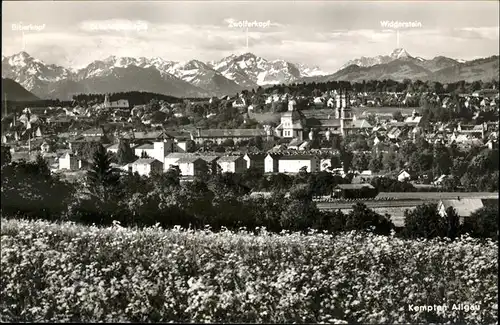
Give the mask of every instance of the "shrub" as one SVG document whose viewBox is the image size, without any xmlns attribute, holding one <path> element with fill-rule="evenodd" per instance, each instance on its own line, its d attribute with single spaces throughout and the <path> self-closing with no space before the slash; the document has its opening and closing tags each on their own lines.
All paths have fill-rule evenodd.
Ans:
<svg viewBox="0 0 500 325">
<path fill-rule="evenodd" d="M 2 270 L 0 302 L 2 322 L 74 322 L 162 322 L 317 323 L 466 323 L 497 324 L 498 263 L 497 259 L 498 243 L 490 240 L 480 241 L 465 237 L 451 243 L 438 240 L 409 241 L 397 238 L 350 232 L 336 237 L 320 233 L 304 235 L 298 233 L 275 235 L 262 231 L 258 236 L 245 232 L 228 232 L 162 230 L 157 228 L 127 229 L 117 226 L 105 228 L 79 226 L 68 223 L 56 224 L 1 219 Z M 409 305 L 449 305 L 447 313 L 409 311 Z M 454 303 L 480 304 L 480 310 L 465 312 L 451 309 Z"/>
<path fill-rule="evenodd" d="M 469 232 L 473 236 L 479 238 L 491 238 L 498 241 L 498 206 L 486 206 L 472 213 L 470 217 L 465 219 L 463 228 L 463 232 Z"/>
<path fill-rule="evenodd" d="M 427 238 L 427 239 L 446 236 L 448 227 L 447 220 L 439 215 L 436 204 L 425 204 L 417 206 L 414 210 L 406 210 L 404 214 L 405 218 L 405 226 L 404 233 L 407 237 L 414 238 Z"/>
</svg>

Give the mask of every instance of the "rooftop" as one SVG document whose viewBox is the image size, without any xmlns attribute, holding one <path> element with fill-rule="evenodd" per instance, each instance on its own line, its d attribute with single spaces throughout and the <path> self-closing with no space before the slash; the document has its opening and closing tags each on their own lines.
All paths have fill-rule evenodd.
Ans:
<svg viewBox="0 0 500 325">
<path fill-rule="evenodd" d="M 448 207 L 453 207 L 457 213 L 461 217 L 467 217 L 480 208 L 484 207 L 483 201 L 480 199 L 473 199 L 463 198 L 465 199 L 445 200 L 441 201 L 445 209 L 450 208 Z M 498 200 L 495 201 L 498 202 Z"/>
<path fill-rule="evenodd" d="M 219 158 L 218 162 L 233 162 L 243 157 L 239 156 L 236 156 L 236 155 L 234 156 L 224 156 Z"/>
<path fill-rule="evenodd" d="M 316 158 L 314 155 L 304 155 L 299 154 L 295 155 L 286 155 L 279 157 L 279 160 L 310 160 Z"/>
<path fill-rule="evenodd" d="M 177 164 L 188 163 L 193 163 L 199 160 L 202 161 L 204 160 L 199 157 L 195 156 L 191 157 L 187 157 L 181 158 L 177 161 Z"/>
<path fill-rule="evenodd" d="M 262 129 L 199 129 L 200 133 L 200 137 L 206 137 L 210 138 L 215 137 L 247 137 L 266 136 L 266 131 Z M 193 134 L 195 137 L 199 137 L 197 131 L 194 131 Z"/>
<path fill-rule="evenodd" d="M 156 161 L 157 162 L 162 163 L 156 159 L 152 158 L 140 158 L 133 162 L 133 164 L 150 164 Z"/>
</svg>

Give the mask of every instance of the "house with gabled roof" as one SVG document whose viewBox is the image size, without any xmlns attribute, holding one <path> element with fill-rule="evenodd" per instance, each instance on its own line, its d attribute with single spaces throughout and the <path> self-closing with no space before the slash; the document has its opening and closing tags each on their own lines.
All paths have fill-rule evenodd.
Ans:
<svg viewBox="0 0 500 325">
<path fill-rule="evenodd" d="M 409 181 L 411 179 L 411 175 L 408 171 L 404 170 L 401 170 L 397 177 L 398 181 L 402 182 Z"/>
<path fill-rule="evenodd" d="M 61 170 L 69 170 L 73 171 L 74 170 L 78 170 L 82 168 L 82 160 L 80 159 L 75 155 L 71 153 L 67 152 L 60 157 L 58 158 L 59 168 Z"/>
<path fill-rule="evenodd" d="M 438 212 L 442 217 L 446 217 L 446 210 L 450 207 L 454 209 L 459 217 L 460 223 L 463 223 L 466 218 L 470 217 L 471 214 L 484 207 L 491 206 L 498 206 L 498 199 L 486 199 L 464 198 L 460 198 L 459 193 L 457 193 L 457 199 L 445 200 L 441 200 L 438 204 Z"/>
<path fill-rule="evenodd" d="M 206 161 L 197 156 L 194 156 L 190 157 L 180 158 L 176 163 L 180 170 L 182 176 L 199 176 L 203 174 L 203 172 L 207 170 Z"/>
<path fill-rule="evenodd" d="M 152 172 L 153 173 L 159 173 L 163 172 L 163 163 L 160 161 L 156 159 L 152 158 L 140 158 L 132 163 L 131 162 L 132 171 L 133 173 L 137 172 L 139 175 L 144 176 L 150 176 Z"/>
<path fill-rule="evenodd" d="M 222 171 L 222 172 L 237 173 L 244 173 L 247 168 L 247 161 L 240 155 L 234 155 L 232 156 L 224 156 L 220 157 L 217 161 L 217 163 L 220 167 Z"/>
</svg>

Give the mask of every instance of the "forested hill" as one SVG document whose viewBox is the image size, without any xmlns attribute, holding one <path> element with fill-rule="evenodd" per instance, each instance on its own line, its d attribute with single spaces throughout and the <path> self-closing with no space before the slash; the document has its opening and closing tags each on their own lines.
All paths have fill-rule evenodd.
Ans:
<svg viewBox="0 0 500 325">
<path fill-rule="evenodd" d="M 498 80 L 488 81 L 490 82 L 477 81 L 471 82 L 461 81 L 450 83 L 442 83 L 433 81 L 407 80 L 400 82 L 388 79 L 388 80 L 365 80 L 357 82 L 341 81 L 309 82 L 290 84 L 282 84 L 270 86 L 263 89 L 264 93 L 289 93 L 297 95 L 310 96 L 320 96 L 322 92 L 335 89 L 342 89 L 354 92 L 380 93 L 385 92 L 430 92 L 439 94 L 446 93 L 470 93 L 477 90 L 484 89 L 499 89 L 500 85 Z"/>
<path fill-rule="evenodd" d="M 209 99 L 197 98 L 180 98 L 156 93 L 135 91 L 125 92 L 113 93 L 109 94 L 110 101 L 124 100 L 128 100 L 131 107 L 137 105 L 143 105 L 149 103 L 152 99 L 161 100 L 170 103 L 181 103 L 185 100 L 196 101 L 205 101 Z M 77 102 L 86 102 L 87 104 L 104 103 L 105 94 L 81 94 L 73 96 L 73 100 Z"/>
<path fill-rule="evenodd" d="M 7 100 L 18 101 L 34 101 L 39 100 L 39 98 L 27 90 L 17 82 L 11 79 L 6 78 L 2 78 L 2 93 L 1 100 L 4 101 L 7 96 Z"/>
</svg>

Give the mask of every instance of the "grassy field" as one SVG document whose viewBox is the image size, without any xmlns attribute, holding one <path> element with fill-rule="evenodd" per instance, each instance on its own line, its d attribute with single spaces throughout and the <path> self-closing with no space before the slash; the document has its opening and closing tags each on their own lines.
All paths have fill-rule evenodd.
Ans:
<svg viewBox="0 0 500 325">
<path fill-rule="evenodd" d="M 0 305 L 2 322 L 108 322 L 291 323 L 373 324 L 388 323 L 439 323 L 496 324 L 498 320 L 498 243 L 465 238 L 451 243 L 447 241 L 409 241 L 397 238 L 351 232 L 336 236 L 314 233 L 307 235 L 234 232 L 186 231 L 181 230 L 105 228 L 79 226 L 66 223 L 56 224 L 1 219 L 1 257 L 2 279 Z M 445 313 L 414 311 L 411 306 L 435 305 L 449 306 Z M 475 305 L 479 309 L 465 312 L 453 309 L 453 304 Z"/>
<path fill-rule="evenodd" d="M 428 201 L 436 202 L 442 199 L 456 199 L 459 197 L 465 199 L 469 198 L 492 199 L 499 197 L 498 192 L 381 192 L 376 196 L 380 198 L 385 197 L 393 198 L 401 200 L 410 199 L 418 199 Z"/>
</svg>

